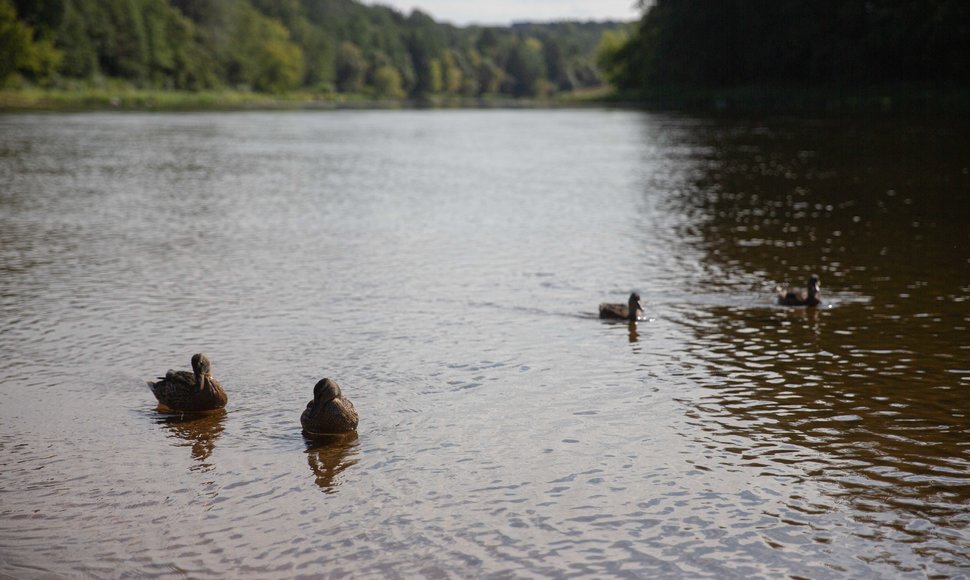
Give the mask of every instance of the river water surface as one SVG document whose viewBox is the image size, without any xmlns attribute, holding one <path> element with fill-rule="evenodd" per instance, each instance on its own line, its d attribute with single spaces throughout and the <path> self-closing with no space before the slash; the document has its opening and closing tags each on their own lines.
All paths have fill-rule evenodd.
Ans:
<svg viewBox="0 0 970 580">
<path fill-rule="evenodd" d="M 715 119 L 610 110 L 19 115 L 0 119 L 0 576 L 375 577 L 966 577 L 970 569 L 970 130 L 957 124 L 916 119 Z M 194 352 L 206 352 L 231 399 L 225 412 L 199 418 L 160 414 L 144 381 L 188 365 Z M 303 439 L 298 420 L 318 378 L 336 379 L 362 415 L 357 436 L 321 442 Z M 817 309 L 775 307 L 772 288 L 780 282 L 802 283 L 811 272 L 820 275 L 825 304 Z M 598 320 L 598 302 L 623 302 L 632 289 L 642 294 L 648 318 L 633 325 Z"/>
</svg>

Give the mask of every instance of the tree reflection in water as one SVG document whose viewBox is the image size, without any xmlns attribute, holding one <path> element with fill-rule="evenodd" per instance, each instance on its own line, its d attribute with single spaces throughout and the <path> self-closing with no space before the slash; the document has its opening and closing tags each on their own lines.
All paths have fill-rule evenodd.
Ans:
<svg viewBox="0 0 970 580">
<path fill-rule="evenodd" d="M 358 434 L 354 432 L 344 434 L 324 435 L 314 436 L 313 438 L 305 437 L 307 445 L 307 460 L 311 470 L 314 475 L 316 484 L 326 493 L 335 493 L 339 482 L 334 481 L 343 471 L 357 463 Z"/>
<path fill-rule="evenodd" d="M 209 413 L 201 414 L 161 414 L 157 422 L 168 429 L 171 433 L 170 437 L 177 439 L 176 446 L 190 446 L 192 458 L 199 462 L 195 468 L 205 472 L 211 470 L 212 464 L 207 461 L 215 448 L 215 442 L 223 431 L 226 412 L 224 408 Z"/>
</svg>

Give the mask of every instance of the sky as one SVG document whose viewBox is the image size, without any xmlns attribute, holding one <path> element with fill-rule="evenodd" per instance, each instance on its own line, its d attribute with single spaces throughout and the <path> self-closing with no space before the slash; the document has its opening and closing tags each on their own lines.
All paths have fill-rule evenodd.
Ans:
<svg viewBox="0 0 970 580">
<path fill-rule="evenodd" d="M 533 21 L 544 22 L 562 20 L 617 20 L 632 21 L 640 16 L 635 8 L 636 0 L 367 0 L 367 4 L 380 4 L 392 7 L 408 15 L 415 8 L 430 15 L 437 21 L 463 26 L 472 24 L 491 25 L 507 25 L 519 21 Z"/>
</svg>

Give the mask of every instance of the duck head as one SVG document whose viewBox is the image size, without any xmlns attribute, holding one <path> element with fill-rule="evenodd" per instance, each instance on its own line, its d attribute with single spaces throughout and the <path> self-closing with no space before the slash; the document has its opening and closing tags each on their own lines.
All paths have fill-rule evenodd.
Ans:
<svg viewBox="0 0 970 580">
<path fill-rule="evenodd" d="M 636 320 L 641 312 L 643 311 L 642 307 L 640 303 L 640 295 L 634 291 L 630 296 L 628 302 L 628 315 L 630 320 Z"/>
<path fill-rule="evenodd" d="M 315 415 L 319 409 L 331 401 L 341 396 L 341 390 L 338 384 L 330 378 L 325 378 L 317 382 L 314 388 L 314 398 L 312 402 L 308 404 L 308 408 L 312 408 L 311 415 Z"/>
<path fill-rule="evenodd" d="M 818 276 L 813 274 L 808 278 L 807 284 L 808 296 L 812 298 L 816 297 L 819 292 L 820 288 L 820 280 Z"/>
<path fill-rule="evenodd" d="M 205 384 L 204 382 L 211 373 L 211 362 L 205 354 L 200 353 L 193 355 L 191 360 L 191 364 L 195 377 L 196 383 L 200 391 L 204 388 Z"/>
</svg>

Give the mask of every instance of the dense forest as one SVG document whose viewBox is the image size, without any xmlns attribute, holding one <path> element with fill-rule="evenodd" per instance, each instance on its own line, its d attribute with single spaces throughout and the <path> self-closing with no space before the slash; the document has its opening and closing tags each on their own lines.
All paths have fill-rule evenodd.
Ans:
<svg viewBox="0 0 970 580">
<path fill-rule="evenodd" d="M 966 86 L 970 83 L 970 3 L 965 0 L 726 0 L 658 0 L 641 3 L 644 13 L 629 40 L 612 44 L 602 57 L 605 71 L 618 88 L 633 92 L 647 92 L 665 87 L 726 87 L 774 83 L 850 87 L 884 84 L 909 83 L 943 87 Z"/>
<path fill-rule="evenodd" d="M 192 91 L 219 88 L 275 93 L 299 90 L 325 94 L 340 92 L 383 98 L 436 95 L 474 97 L 498 95 L 537 97 L 604 84 L 595 56 L 604 33 L 614 32 L 627 25 L 616 23 L 587 23 L 517 24 L 510 27 L 457 27 L 437 22 L 419 10 L 405 15 L 389 7 L 364 5 L 354 0 L 0 0 L 0 85 L 61 87 L 119 79 L 138 87 Z"/>
</svg>

